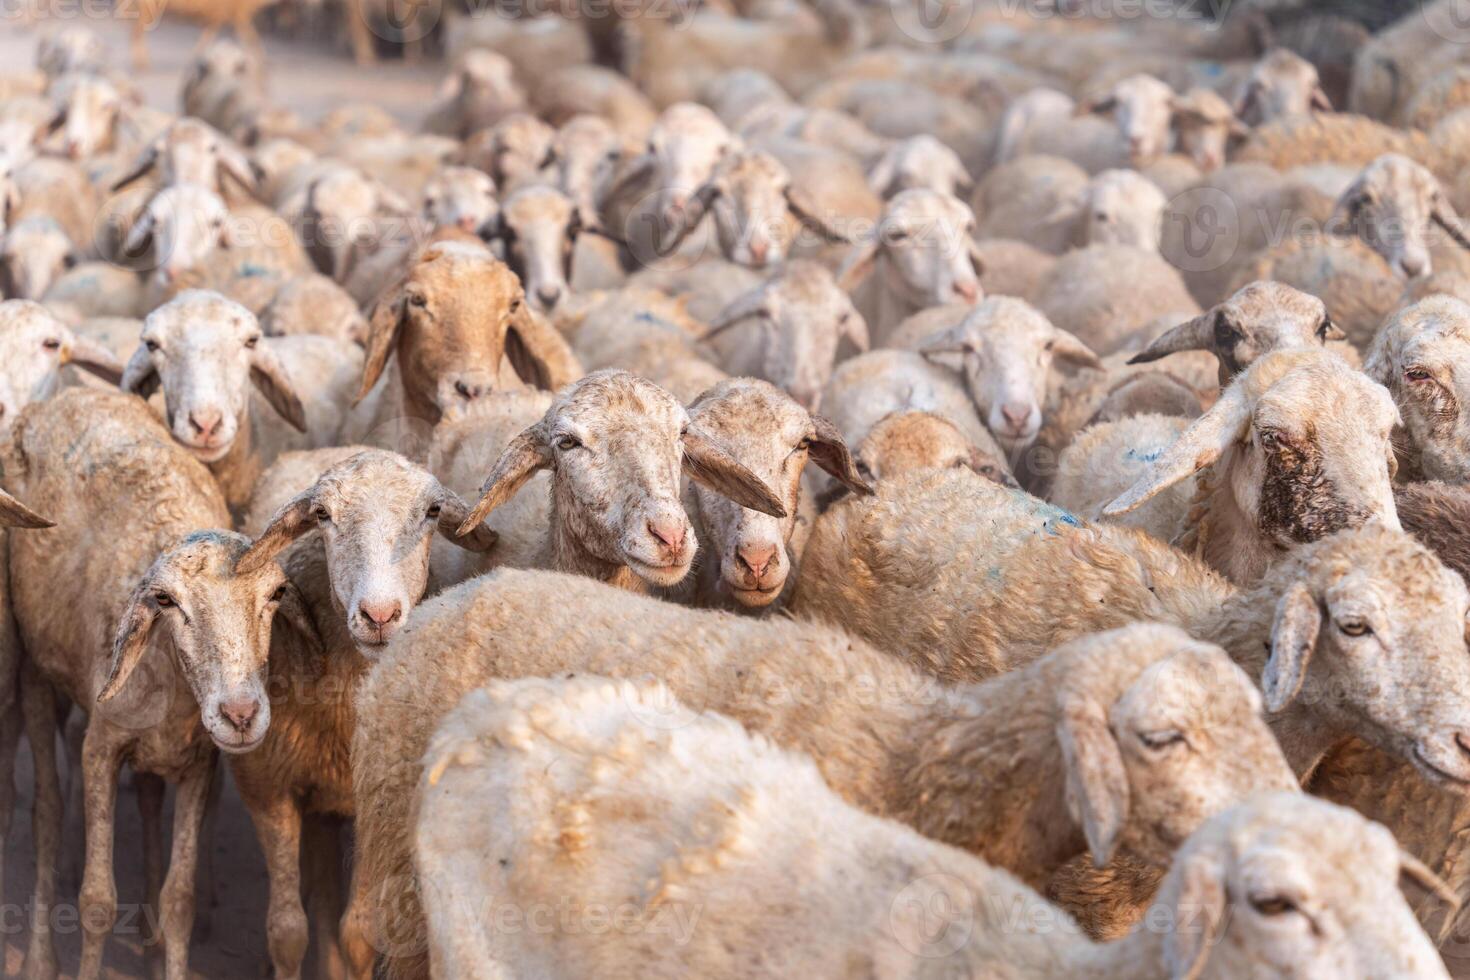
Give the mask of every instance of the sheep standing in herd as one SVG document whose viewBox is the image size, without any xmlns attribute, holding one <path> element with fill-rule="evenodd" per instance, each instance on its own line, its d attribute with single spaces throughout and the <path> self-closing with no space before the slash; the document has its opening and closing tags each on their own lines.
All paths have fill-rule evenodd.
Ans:
<svg viewBox="0 0 1470 980">
<path fill-rule="evenodd" d="M 169 91 L 121 71 L 102 32 L 41 24 L 34 67 L 0 71 L 0 837 L 28 802 L 35 862 L 30 909 L 9 959 L 28 978 L 134 976 L 109 953 L 122 903 L 143 899 L 147 973 L 406 978 L 1219 977 L 1445 978 L 1470 920 L 1470 407 L 1470 94 L 1451 0 L 1407 12 L 1252 4 L 1201 20 L 982 2 L 954 23 L 848 0 L 740 0 L 664 14 L 640 4 L 605 17 L 273 0 L 189 1 L 177 9 L 244 42 L 205 40 Z M 304 26 L 357 56 L 444 57 L 437 96 L 353 84 L 284 91 L 252 22 Z M 234 865 L 252 919 L 192 934 L 208 903 L 228 807 L 249 818 L 265 873 Z M 608 911 L 611 929 L 510 919 L 566 898 Z M 29 795 L 13 786 L 23 740 L 34 764 Z M 77 911 L 79 963 L 56 915 Z M 141 881 L 117 878 L 135 849 Z M 131 794 L 141 827 L 118 819 Z"/>
</svg>

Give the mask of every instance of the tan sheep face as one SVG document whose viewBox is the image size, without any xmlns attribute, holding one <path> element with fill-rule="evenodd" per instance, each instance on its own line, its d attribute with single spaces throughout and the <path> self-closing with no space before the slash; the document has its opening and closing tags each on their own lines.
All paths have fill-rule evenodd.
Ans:
<svg viewBox="0 0 1470 980">
<path fill-rule="evenodd" d="M 190 289 L 150 314 L 145 321 L 138 348 L 128 363 L 122 386 L 146 397 L 159 385 L 164 392 L 166 421 L 175 439 L 204 463 L 219 461 L 230 451 L 243 425 L 248 425 L 252 383 L 293 425 L 302 428 L 301 408 L 282 365 L 263 338 L 256 317 L 242 306 L 218 294 Z"/>
<path fill-rule="evenodd" d="M 40 299 L 53 282 L 78 262 L 78 254 L 73 244 L 59 225 L 48 217 L 39 216 L 24 219 L 6 231 L 0 247 L 0 295 L 23 299 Z"/>
<path fill-rule="evenodd" d="M 1422 165 L 1401 155 L 1387 154 L 1376 159 L 1365 168 L 1337 202 L 1334 216 L 1400 273 L 1410 279 L 1433 272 L 1429 239 L 1439 231 L 1434 225 L 1446 226 L 1452 236 L 1458 233 L 1458 220 L 1436 178 Z"/>
<path fill-rule="evenodd" d="M 1429 298 L 1397 313 L 1376 336 L 1365 365 L 1365 371 L 1389 389 L 1400 411 L 1407 444 L 1400 447 L 1407 461 L 1425 478 L 1458 484 L 1470 482 L 1470 371 L 1470 304 L 1447 296 Z"/>
<path fill-rule="evenodd" d="M 1224 165 L 1230 138 L 1243 130 L 1230 105 L 1211 89 L 1196 88 L 1173 100 L 1174 124 L 1178 151 L 1186 155 L 1204 172 L 1214 171 Z"/>
<path fill-rule="evenodd" d="M 1166 202 L 1163 192 L 1149 180 L 1133 171 L 1112 170 L 1096 175 L 1088 186 L 1084 206 L 1085 236 L 1087 244 L 1120 244 L 1154 252 L 1158 251 Z"/>
<path fill-rule="evenodd" d="M 1019 488 L 1002 460 L 992 457 L 971 443 L 952 421 L 929 412 L 907 411 L 890 413 L 871 428 L 858 450 L 858 470 L 866 478 L 876 481 L 890 479 L 904 473 L 927 469 L 967 468 L 1000 485 Z"/>
<path fill-rule="evenodd" d="M 551 311 L 571 292 L 568 277 L 572 250 L 575 241 L 577 214 L 573 201 L 559 190 L 539 184 L 519 191 L 507 198 L 501 218 L 502 234 L 507 244 L 507 258 L 520 274 L 527 299 L 538 310 Z"/>
<path fill-rule="evenodd" d="M 300 600 L 279 565 L 270 561 L 249 574 L 236 574 L 235 563 L 250 542 L 240 535 L 221 531 L 199 531 L 156 560 L 135 591 L 121 621 L 111 664 L 98 664 L 99 712 L 123 718 L 151 693 L 141 684 L 128 685 L 128 678 L 151 647 L 153 656 L 172 656 L 199 707 L 201 720 L 214 743 L 228 753 L 246 752 L 260 744 L 270 724 L 271 710 L 266 688 L 271 633 L 278 612 L 315 638 Z"/>
<path fill-rule="evenodd" d="M 910 190 L 895 196 L 886 208 L 877 233 L 888 262 L 889 275 L 886 285 L 919 309 L 956 302 L 975 303 L 981 298 L 982 292 L 970 245 L 975 222 L 969 207 L 957 199 L 926 190 Z"/>
<path fill-rule="evenodd" d="M 51 397 L 59 384 L 61 368 L 70 361 L 120 372 L 113 358 L 95 345 L 79 339 L 43 306 L 31 301 L 17 299 L 0 302 L 0 435 L 7 433 L 17 414 L 27 405 Z"/>
<path fill-rule="evenodd" d="M 1181 849 L 1160 893 L 1159 903 L 1175 911 L 1177 922 L 1188 926 L 1172 930 L 1164 941 L 1164 957 L 1172 975 L 1205 978 L 1276 977 L 1381 980 L 1388 978 L 1446 978 L 1443 962 L 1417 922 L 1400 888 L 1402 869 L 1399 850 L 1389 831 L 1349 810 L 1303 794 L 1264 794 L 1213 819 Z"/>
<path fill-rule="evenodd" d="M 123 99 L 117 89 L 108 82 L 96 76 L 76 75 L 57 83 L 53 124 L 60 127 L 62 148 L 66 156 L 74 160 L 88 159 L 103 151 L 111 144 L 118 121 L 123 109 Z"/>
<path fill-rule="evenodd" d="M 467 167 L 449 167 L 438 172 L 426 183 L 423 194 L 422 215 L 434 227 L 452 227 L 485 238 L 494 231 L 499 212 L 495 183 L 486 173 Z"/>
<path fill-rule="evenodd" d="M 1243 122 L 1251 126 L 1259 126 L 1277 119 L 1306 114 L 1314 110 L 1330 110 L 1331 106 L 1320 84 L 1319 73 L 1312 64 L 1289 50 L 1278 49 L 1269 53 L 1256 64 L 1242 86 L 1238 100 L 1237 113 Z"/>
<path fill-rule="evenodd" d="M 718 168 L 710 186 L 716 195 L 710 206 L 721 250 L 730 261 L 751 268 L 760 269 L 779 265 L 787 253 L 794 235 L 795 222 L 791 220 L 786 194 L 790 184 L 789 172 L 775 158 L 763 153 L 742 154 L 731 166 Z"/>
</svg>

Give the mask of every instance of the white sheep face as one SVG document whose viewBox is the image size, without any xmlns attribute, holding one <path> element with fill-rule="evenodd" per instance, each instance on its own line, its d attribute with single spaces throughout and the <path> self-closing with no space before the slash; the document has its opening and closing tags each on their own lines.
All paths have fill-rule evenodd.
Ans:
<svg viewBox="0 0 1470 980">
<path fill-rule="evenodd" d="M 89 159 L 110 146 L 123 106 L 123 98 L 115 87 L 99 77 L 88 75 L 71 75 L 57 82 L 52 90 L 56 92 L 55 118 L 60 121 L 61 141 L 64 154 L 75 161 Z"/>
<path fill-rule="evenodd" d="M 654 169 L 655 185 L 658 189 L 658 214 L 666 227 L 682 226 L 692 193 L 708 180 L 719 160 L 737 146 L 737 140 L 709 109 L 693 103 L 679 103 L 666 109 L 649 133 L 648 146 Z"/>
<path fill-rule="evenodd" d="M 138 259 L 148 256 L 157 281 L 167 286 L 181 274 L 202 265 L 214 251 L 230 241 L 229 213 L 224 203 L 214 192 L 198 185 L 186 184 L 165 188 L 154 195 L 129 231 L 123 248 L 127 257 Z"/>
<path fill-rule="evenodd" d="M 499 212 L 495 183 L 487 174 L 469 167 L 448 167 L 435 174 L 425 185 L 422 206 L 423 217 L 434 227 L 452 227 L 485 238 L 493 232 Z"/>
<path fill-rule="evenodd" d="M 67 361 L 73 340 L 72 332 L 43 307 L 36 303 L 22 300 L 11 300 L 0 303 L 0 435 L 7 433 L 17 414 L 27 405 L 50 397 L 58 386 L 61 368 Z"/>
<path fill-rule="evenodd" d="M 1376 159 L 1364 169 L 1337 202 L 1333 216 L 1407 278 L 1426 276 L 1434 270 L 1429 245 L 1438 225 L 1454 237 L 1463 237 L 1457 216 L 1449 204 L 1437 179 L 1422 165 L 1401 155 L 1387 154 Z"/>
<path fill-rule="evenodd" d="M 956 302 L 976 303 L 982 295 L 978 274 L 973 261 L 970 239 L 974 229 L 974 217 L 967 205 L 955 198 L 921 189 L 900 193 L 889 202 L 877 232 L 887 258 L 888 286 L 919 309 Z"/>
<path fill-rule="evenodd" d="M 1426 478 L 1458 484 L 1470 482 L 1470 351 L 1470 304 L 1447 296 L 1435 296 L 1396 313 L 1376 336 L 1365 364 L 1365 371 L 1389 389 L 1400 411 L 1408 445 L 1404 447 L 1406 459 Z"/>
<path fill-rule="evenodd" d="M 22 220 L 8 230 L 0 247 L 0 295 L 24 299 L 40 299 L 55 280 L 78 262 L 77 251 L 61 227 L 49 217 L 37 216 Z"/>
<path fill-rule="evenodd" d="M 535 308 L 544 312 L 554 309 L 570 292 L 568 277 L 577 226 L 577 213 L 573 200 L 555 188 L 538 184 L 513 193 L 505 202 L 501 222 L 508 249 L 508 259 L 519 274 L 528 300 Z"/>
<path fill-rule="evenodd" d="M 1098 175 L 1089 183 L 1084 204 L 1085 237 L 1087 244 L 1119 244 L 1154 252 L 1159 250 L 1163 216 L 1167 202 L 1162 191 L 1148 179 L 1133 171 L 1111 170 Z"/>
</svg>

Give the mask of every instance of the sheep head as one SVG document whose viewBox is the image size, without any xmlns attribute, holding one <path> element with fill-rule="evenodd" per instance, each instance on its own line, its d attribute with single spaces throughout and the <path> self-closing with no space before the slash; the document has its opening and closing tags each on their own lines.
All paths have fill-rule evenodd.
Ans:
<svg viewBox="0 0 1470 980">
<path fill-rule="evenodd" d="M 466 140 L 459 156 L 459 162 L 490 174 L 500 188 L 511 189 L 534 179 L 550 160 L 555 131 L 533 114 L 518 112 L 505 117 L 489 128 L 481 130 Z"/>
<path fill-rule="evenodd" d="M 481 238 L 490 238 L 498 228 L 500 209 L 495 182 L 489 175 L 473 168 L 455 166 L 441 169 L 426 182 L 423 192 L 422 215 L 432 227 L 452 227 Z"/>
<path fill-rule="evenodd" d="M 579 214 L 572 199 L 556 188 L 544 185 L 531 185 L 515 192 L 504 200 L 498 234 L 505 247 L 506 258 L 523 282 L 527 299 L 538 310 L 551 311 L 570 293 L 571 263 L 576 240 L 582 229 Z"/>
<path fill-rule="evenodd" d="M 609 196 L 620 196 L 650 182 L 656 195 L 654 215 L 663 228 L 682 229 L 693 216 L 689 212 L 694 192 L 710 178 L 718 162 L 727 154 L 739 148 L 739 141 L 712 111 L 700 104 L 684 102 L 671 105 L 663 112 L 650 130 L 645 152 L 625 166 L 615 182 Z"/>
<path fill-rule="evenodd" d="M 1024 301 L 1010 297 L 991 297 L 981 303 L 958 324 L 926 341 L 920 351 L 927 357 L 960 355 L 969 393 L 987 426 L 1008 453 L 1028 447 L 1036 438 L 1042 423 L 1042 410 L 1053 363 L 1058 358 L 1080 366 L 1100 368 L 1102 363 L 1090 349 L 1071 334 L 1054 326 L 1044 315 Z"/>
<path fill-rule="evenodd" d="M 1164 210 L 1167 203 L 1163 192 L 1150 180 L 1132 170 L 1109 170 L 1094 176 L 1085 189 L 1081 206 L 1084 244 L 1122 244 L 1152 252 L 1159 252 Z"/>
<path fill-rule="evenodd" d="M 1345 339 L 1344 333 L 1331 320 L 1322 300 L 1276 281 L 1257 281 L 1240 288 L 1234 295 L 1202 314 L 1165 332 L 1127 362 L 1131 364 L 1148 363 L 1180 351 L 1207 350 L 1217 356 L 1222 387 L 1261 357 L 1274 351 L 1321 348 L 1326 342 Z"/>
<path fill-rule="evenodd" d="M 1113 118 L 1129 155 L 1129 160 L 1135 167 L 1146 165 L 1168 150 L 1174 93 L 1168 85 L 1152 76 L 1139 74 L 1118 81 L 1105 94 L 1078 107 L 1078 112 L 1108 115 Z"/>
<path fill-rule="evenodd" d="M 1178 151 L 1186 155 L 1204 172 L 1214 171 L 1224 165 L 1231 141 L 1244 138 L 1250 129 L 1240 122 L 1229 104 L 1219 95 L 1207 88 L 1194 88 L 1172 100 L 1173 121 Z"/>
<path fill-rule="evenodd" d="M 146 398 L 160 386 L 164 392 L 166 421 L 175 439 L 204 463 L 216 462 L 229 453 L 243 427 L 249 424 L 251 384 L 281 417 L 299 431 L 306 431 L 305 410 L 290 378 L 250 310 L 218 294 L 189 289 L 149 314 L 144 323 L 139 345 L 127 364 L 120 387 Z"/>
<path fill-rule="evenodd" d="M 968 195 L 973 186 L 973 180 L 957 154 L 949 147 L 931 135 L 921 134 L 898 142 L 888 148 L 868 173 L 868 184 L 879 197 L 887 198 L 907 189 L 922 188 L 960 198 Z"/>
<path fill-rule="evenodd" d="M 189 183 L 224 193 L 226 178 L 232 179 L 248 192 L 256 192 L 256 175 L 240 148 L 205 122 L 192 118 L 184 118 L 175 122 L 144 149 L 128 172 L 111 184 L 116 192 L 157 169 L 161 186 Z"/>
<path fill-rule="evenodd" d="M 116 142 L 118 127 L 129 123 L 125 101 L 118 89 L 101 77 L 87 74 L 70 74 L 54 82 L 51 88 L 54 109 L 49 128 L 52 133 L 60 131 L 63 153 L 72 160 L 85 160 L 112 148 Z"/>
<path fill-rule="evenodd" d="M 993 482 L 1014 489 L 1020 489 L 1003 460 L 974 445 L 953 422 L 939 415 L 923 411 L 897 411 L 885 416 L 870 429 L 857 450 L 858 472 L 870 482 L 891 479 L 903 473 L 927 469 L 967 468 Z"/>
<path fill-rule="evenodd" d="M 36 67 L 51 81 L 71 73 L 101 74 L 106 68 L 106 48 L 100 37 L 90 28 L 73 26 L 52 31 L 38 41 L 36 49 Z"/>
<path fill-rule="evenodd" d="M 977 303 L 983 296 L 979 280 L 984 268 L 971 237 L 975 226 L 973 211 L 959 199 L 924 189 L 905 190 L 888 201 L 878 224 L 847 256 L 837 278 L 844 289 L 852 290 L 860 280 L 875 270 L 879 257 L 885 259 L 882 285 L 919 309 L 956 302 Z"/>
<path fill-rule="evenodd" d="M 1398 154 L 1384 154 L 1367 165 L 1336 203 L 1332 219 L 1361 239 L 1406 278 L 1412 279 L 1433 272 L 1430 248 L 1431 226 L 1437 226 L 1463 247 L 1470 248 L 1470 238 L 1434 175 L 1417 162 Z"/>
<path fill-rule="evenodd" d="M 1398 406 L 1407 440 L 1398 447 L 1406 460 L 1426 478 L 1459 484 L 1470 482 L 1470 388 L 1470 304 L 1449 296 L 1433 296 L 1396 312 L 1376 335 L 1365 361 L 1364 372 L 1388 388 Z"/>
<path fill-rule="evenodd" d="M 7 230 L 0 245 L 0 295 L 23 299 L 40 299 L 53 282 L 80 260 L 79 252 L 59 224 L 48 216 L 38 215 L 23 219 Z"/>
<path fill-rule="evenodd" d="M 558 187 L 575 202 L 580 223 L 584 229 L 592 230 L 601 228 L 600 206 L 612 183 L 622 152 L 622 142 L 613 126 L 600 116 L 577 115 L 563 123 L 553 139 L 552 154 Z"/>
<path fill-rule="evenodd" d="M 60 385 L 62 367 L 70 362 L 112 383 L 120 382 L 123 368 L 108 350 L 88 338 L 77 335 L 45 308 L 36 302 L 16 299 L 0 302 L 0 436 L 7 432 L 22 408 L 31 403 L 50 397 Z"/>
<path fill-rule="evenodd" d="M 1321 84 L 1318 71 L 1314 65 L 1288 49 L 1278 48 L 1269 52 L 1256 63 L 1241 88 L 1235 107 L 1236 115 L 1246 124 L 1253 127 L 1291 116 L 1305 115 L 1312 111 L 1331 112 L 1332 106 Z"/>
<path fill-rule="evenodd" d="M 680 503 L 680 471 L 695 482 L 740 504 L 782 519 L 788 511 L 779 494 L 741 464 L 709 434 L 701 430 L 671 395 L 649 382 L 620 370 L 593 372 L 560 392 L 542 420 L 516 437 L 505 450 L 483 486 L 481 499 L 459 529 L 462 534 L 473 530 L 496 507 L 510 499 L 539 469 L 552 471 L 552 552 L 562 554 L 573 548 L 610 567 L 627 567 L 651 585 L 668 586 L 678 583 L 689 570 L 697 545 L 692 527 Z"/>
<path fill-rule="evenodd" d="M 337 611 L 342 614 L 354 642 L 366 652 L 381 648 L 398 631 L 428 586 L 430 545 L 435 531 L 464 549 L 483 551 L 494 545 L 496 534 L 483 525 L 462 538 L 454 533 L 469 512 L 466 503 L 425 470 L 397 454 L 381 450 L 365 450 L 329 468 L 307 489 L 281 507 L 236 565 L 239 572 L 247 574 L 268 563 L 298 539 L 316 530 L 326 554 L 328 579 Z"/>
<path fill-rule="evenodd" d="M 154 269 L 154 278 L 164 286 L 171 283 L 183 273 L 199 266 L 218 248 L 227 247 L 231 241 L 230 214 L 223 201 L 212 191 L 198 185 L 182 184 L 166 188 L 154 194 L 128 231 L 123 244 L 123 259 L 144 263 Z"/>
</svg>

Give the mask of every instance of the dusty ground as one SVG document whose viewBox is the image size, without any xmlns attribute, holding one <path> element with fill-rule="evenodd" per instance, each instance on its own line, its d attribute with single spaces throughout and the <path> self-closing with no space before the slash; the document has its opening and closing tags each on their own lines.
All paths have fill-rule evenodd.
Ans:
<svg viewBox="0 0 1470 980">
<path fill-rule="evenodd" d="M 215 860 L 218 901 L 209 935 L 197 934 L 191 953 L 192 976 L 214 980 L 257 980 L 268 974 L 264 926 L 266 884 L 264 868 L 251 823 L 228 783 L 211 846 Z M 271 97 L 314 118 L 330 108 L 355 99 L 370 100 L 410 123 L 424 112 L 436 86 L 440 67 L 432 64 L 417 68 L 392 63 L 368 70 L 357 69 L 344 52 L 329 52 L 319 45 L 268 36 L 268 75 Z M 139 908 L 143 895 L 139 823 L 135 795 L 125 779 L 118 797 L 117 876 L 120 915 L 118 933 L 108 945 L 105 976 L 112 980 L 147 977 L 143 960 Z M 31 776 L 29 752 L 23 745 L 17 776 L 20 797 L 5 854 L 4 904 L 0 908 L 0 935 L 5 939 L 5 976 L 18 976 L 29 932 L 29 905 L 34 873 L 31 826 Z M 136 77 L 150 104 L 176 111 L 181 70 L 193 50 L 199 30 L 191 24 L 171 22 L 157 26 L 147 37 L 153 67 Z M 30 70 L 38 29 L 18 27 L 5 19 L 0 6 L 0 73 Z M 75 971 L 81 946 L 72 905 L 54 914 L 63 974 L 69 978 Z M 93 24 L 110 42 L 118 65 L 126 64 L 127 32 L 107 21 Z M 75 892 L 63 888 L 61 902 L 75 903 Z"/>
</svg>

